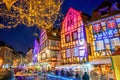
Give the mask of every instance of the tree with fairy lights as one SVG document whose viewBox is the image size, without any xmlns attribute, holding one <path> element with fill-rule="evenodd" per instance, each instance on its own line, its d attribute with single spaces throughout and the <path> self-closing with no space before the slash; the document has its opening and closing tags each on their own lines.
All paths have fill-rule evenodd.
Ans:
<svg viewBox="0 0 120 80">
<path fill-rule="evenodd" d="M 59 15 L 60 11 L 61 3 L 62 5 L 63 0 L 0 0 L 0 18 L 1 22 L 0 24 L 0 28 L 8 28 L 15 27 L 19 24 L 24 24 L 28 26 L 32 26 L 36 25 L 41 28 L 48 29 L 52 28 L 54 23 Z"/>
</svg>

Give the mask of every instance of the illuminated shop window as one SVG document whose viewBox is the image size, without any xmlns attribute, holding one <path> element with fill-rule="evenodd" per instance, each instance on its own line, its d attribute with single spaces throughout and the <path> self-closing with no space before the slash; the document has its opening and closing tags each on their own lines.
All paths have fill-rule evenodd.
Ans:
<svg viewBox="0 0 120 80">
<path fill-rule="evenodd" d="M 115 46 L 120 46 L 120 39 L 118 38 L 115 38 L 111 39 L 112 50 L 113 49 L 115 49 Z"/>
<path fill-rule="evenodd" d="M 64 37 L 66 38 L 66 42 L 70 42 L 70 34 L 68 34 Z"/>
<path fill-rule="evenodd" d="M 99 40 L 101 41 L 96 41 L 96 45 L 97 49 L 95 49 L 99 51 L 100 50 L 104 50 L 104 45 L 103 40 Z"/>
<path fill-rule="evenodd" d="M 66 57 L 71 57 L 71 50 L 70 49 L 66 49 Z"/>
<path fill-rule="evenodd" d="M 78 35 L 77 31 L 74 31 L 72 34 L 72 38 L 73 42 L 74 40 L 78 40 Z"/>
</svg>

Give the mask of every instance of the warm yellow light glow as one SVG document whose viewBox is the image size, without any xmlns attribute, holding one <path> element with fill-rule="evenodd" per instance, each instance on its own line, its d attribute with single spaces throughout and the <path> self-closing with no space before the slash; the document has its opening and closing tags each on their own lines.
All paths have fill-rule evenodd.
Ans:
<svg viewBox="0 0 120 80">
<path fill-rule="evenodd" d="M 62 2 L 61 0 L 3 0 L 0 4 L 0 5 L 4 7 L 0 7 L 0 17 L 2 17 L 4 19 L 3 22 L 4 20 L 3 24 L 5 25 L 0 26 L 0 28 L 2 27 L 7 28 L 7 26 L 9 26 L 16 27 L 17 25 L 22 23 L 23 24 L 28 25 L 26 26 L 31 26 L 36 25 L 41 28 L 41 27 L 47 29 L 51 29 L 49 28 L 53 27 L 53 25 L 56 20 L 59 13 L 59 12 Z"/>
<path fill-rule="evenodd" d="M 112 56 L 114 69 L 115 71 L 116 76 L 116 80 L 120 80 L 120 56 Z"/>
<path fill-rule="evenodd" d="M 8 10 L 10 10 L 11 6 L 18 0 L 3 0 L 3 1 L 5 4 Z"/>
<path fill-rule="evenodd" d="M 0 66 L 3 62 L 3 61 L 0 57 Z"/>
</svg>

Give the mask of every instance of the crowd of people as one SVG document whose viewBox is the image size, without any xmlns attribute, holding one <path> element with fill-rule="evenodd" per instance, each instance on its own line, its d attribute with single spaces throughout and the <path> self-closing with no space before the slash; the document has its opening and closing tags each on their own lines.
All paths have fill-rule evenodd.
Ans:
<svg viewBox="0 0 120 80">
<path fill-rule="evenodd" d="M 48 71 L 49 74 L 53 74 L 57 76 L 61 76 L 71 78 L 75 78 L 75 80 L 115 80 L 113 78 L 109 78 L 107 73 L 103 72 L 98 72 L 100 73 L 96 72 L 98 71 L 92 70 L 88 72 L 84 72 L 83 70 L 76 70 L 76 71 L 71 69 L 67 70 L 68 69 L 64 69 L 58 70 L 60 69 L 55 69 L 55 72 L 54 70 L 52 71 Z"/>
<path fill-rule="evenodd" d="M 71 78 L 75 78 L 77 80 L 90 80 L 90 78 L 87 72 L 82 73 L 81 71 L 81 73 L 78 71 L 73 71 L 72 69 L 68 70 L 63 70 L 65 69 L 57 70 L 56 68 L 55 73 L 55 75 L 60 76 Z"/>
<path fill-rule="evenodd" d="M 65 69 L 54 69 L 56 68 L 49 70 L 44 70 L 46 69 L 40 70 L 34 69 L 36 70 L 29 69 L 25 69 L 21 70 L 23 69 L 19 70 L 21 69 L 16 69 L 8 68 L 7 70 L 6 68 L 6 73 L 7 73 L 3 78 L 2 80 L 15 80 L 14 74 L 15 75 L 30 74 L 37 74 L 38 76 L 42 76 L 44 74 L 48 75 L 46 74 L 48 74 L 56 76 L 59 76 L 67 78 L 72 78 L 74 80 L 115 80 L 111 78 L 112 79 L 108 79 L 108 78 L 105 73 L 99 73 L 99 74 L 94 70 L 89 71 L 91 72 L 84 72 L 83 70 L 79 70 Z M 40 77 L 36 80 L 41 80 Z M 20 80 L 22 79 L 17 79 Z"/>
</svg>

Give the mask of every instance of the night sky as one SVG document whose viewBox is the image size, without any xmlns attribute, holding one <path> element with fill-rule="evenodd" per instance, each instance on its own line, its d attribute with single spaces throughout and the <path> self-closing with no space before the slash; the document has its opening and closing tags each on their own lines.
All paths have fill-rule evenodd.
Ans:
<svg viewBox="0 0 120 80">
<path fill-rule="evenodd" d="M 35 36 L 33 35 L 35 31 L 36 32 L 39 33 L 38 27 L 37 29 L 34 25 L 34 27 L 28 27 L 24 25 L 20 25 L 15 28 L 7 29 L 0 29 L 0 40 L 4 41 L 5 42 L 9 45 L 13 47 L 16 51 L 21 51 L 25 53 L 27 52 L 29 48 L 33 47 L 33 43 L 34 43 Z M 103 1 L 104 0 L 65 0 L 63 5 L 61 6 L 63 6 L 61 11 L 62 11 L 63 14 L 67 14 L 66 13 L 69 8 L 69 7 L 73 7 L 74 9 L 79 10 L 90 15 L 91 15 L 93 10 L 99 6 Z M 115 1 L 113 2 L 118 1 L 120 2 L 120 0 L 111 0 L 109 1 Z"/>
</svg>

